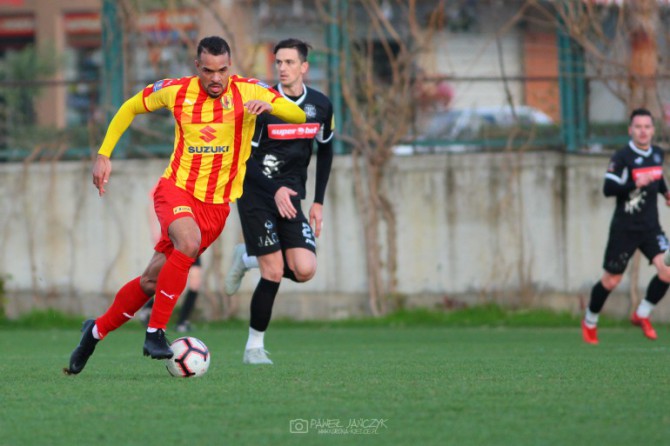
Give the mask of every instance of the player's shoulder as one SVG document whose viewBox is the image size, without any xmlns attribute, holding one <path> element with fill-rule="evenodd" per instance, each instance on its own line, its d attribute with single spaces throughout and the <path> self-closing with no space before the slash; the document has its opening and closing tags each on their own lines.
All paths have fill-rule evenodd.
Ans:
<svg viewBox="0 0 670 446">
<path fill-rule="evenodd" d="M 656 153 L 664 154 L 665 152 L 665 150 L 661 147 L 656 145 L 652 145 L 652 151 Z"/>
<path fill-rule="evenodd" d="M 267 89 L 271 89 L 270 85 L 269 85 L 262 81 L 256 78 L 250 78 L 244 77 L 237 75 L 230 75 L 230 82 L 238 86 L 259 86 Z"/>
<path fill-rule="evenodd" d="M 307 92 L 307 96 L 310 100 L 317 101 L 322 104 L 329 105 L 331 104 L 331 102 L 327 95 L 326 95 L 320 91 L 309 86 L 306 86 Z"/>
<path fill-rule="evenodd" d="M 185 76 L 187 77 L 175 78 L 168 78 L 159 80 L 148 86 L 151 88 L 152 92 L 156 92 L 167 88 L 174 87 L 181 87 L 192 82 L 197 76 Z"/>
</svg>

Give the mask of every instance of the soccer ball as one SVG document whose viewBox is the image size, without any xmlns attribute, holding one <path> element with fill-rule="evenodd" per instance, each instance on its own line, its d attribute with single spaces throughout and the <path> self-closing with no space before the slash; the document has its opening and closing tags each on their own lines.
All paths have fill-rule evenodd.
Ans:
<svg viewBox="0 0 670 446">
<path fill-rule="evenodd" d="M 174 354 L 172 358 L 166 360 L 166 367 L 168 371 L 172 376 L 185 378 L 202 376 L 207 372 L 210 362 L 210 354 L 206 345 L 199 339 L 192 337 L 182 337 L 172 341 L 171 348 Z"/>
</svg>

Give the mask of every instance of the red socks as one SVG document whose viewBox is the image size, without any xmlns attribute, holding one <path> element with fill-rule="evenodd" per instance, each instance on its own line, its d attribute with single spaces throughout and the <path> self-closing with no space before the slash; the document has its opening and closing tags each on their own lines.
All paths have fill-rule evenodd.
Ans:
<svg viewBox="0 0 670 446">
<path fill-rule="evenodd" d="M 186 286 L 189 270 L 195 259 L 187 256 L 179 251 L 174 250 L 162 268 L 157 279 L 155 298 L 148 326 L 152 328 L 161 329 L 165 329 L 179 297 L 182 293 Z"/>
<path fill-rule="evenodd" d="M 140 286 L 140 276 L 129 282 L 120 289 L 117 293 L 112 304 L 106 312 L 96 320 L 99 334 L 101 339 L 105 337 L 108 333 L 118 328 L 131 319 L 138 310 L 151 298 L 145 294 Z"/>
</svg>

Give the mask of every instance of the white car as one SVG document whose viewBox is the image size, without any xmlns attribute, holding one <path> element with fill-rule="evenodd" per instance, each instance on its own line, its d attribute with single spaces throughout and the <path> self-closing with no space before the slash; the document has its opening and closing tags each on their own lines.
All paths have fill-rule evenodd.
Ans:
<svg viewBox="0 0 670 446">
<path fill-rule="evenodd" d="M 482 130 L 486 128 L 493 129 L 508 129 L 517 125 L 526 127 L 534 125 L 550 125 L 554 123 L 551 117 L 539 110 L 528 106 L 520 106 L 513 109 L 508 106 L 502 107 L 484 107 L 469 109 L 454 109 L 431 113 L 418 127 L 415 138 L 408 137 L 416 142 L 395 146 L 394 153 L 398 155 L 408 155 L 413 153 L 458 152 L 480 148 Z M 468 140 L 473 140 L 473 144 L 468 144 Z"/>
</svg>

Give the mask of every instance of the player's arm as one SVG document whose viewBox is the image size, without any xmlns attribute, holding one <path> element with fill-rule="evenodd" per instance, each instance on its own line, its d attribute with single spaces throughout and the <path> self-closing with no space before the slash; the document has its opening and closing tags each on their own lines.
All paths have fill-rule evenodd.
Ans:
<svg viewBox="0 0 670 446">
<path fill-rule="evenodd" d="M 145 113 L 148 111 L 143 104 L 142 96 L 142 91 L 126 101 L 119 109 L 110 123 L 94 164 L 92 173 L 93 177 L 93 183 L 99 191 L 101 197 L 105 192 L 104 186 L 108 182 L 111 171 L 111 163 L 110 158 L 113 151 L 120 138 L 130 125 L 137 114 Z"/>
<path fill-rule="evenodd" d="M 306 116 L 303 110 L 299 106 L 283 97 L 279 96 L 274 99 L 271 104 L 272 106 L 271 114 L 286 122 L 296 124 L 301 124 L 306 122 Z"/>
<path fill-rule="evenodd" d="M 316 138 L 317 144 L 317 156 L 314 202 L 310 208 L 309 215 L 309 221 L 317 237 L 319 238 L 323 224 L 322 208 L 325 198 L 325 192 L 332 166 L 333 154 L 334 123 L 332 115 L 332 106 L 325 122 L 321 127 L 319 133 Z"/>
<path fill-rule="evenodd" d="M 630 171 L 626 165 L 623 158 L 618 151 L 611 159 L 605 177 L 603 189 L 604 195 L 608 197 L 613 196 L 626 195 L 637 188 Z"/>
<path fill-rule="evenodd" d="M 662 175 L 660 179 L 659 180 L 659 192 L 664 198 L 667 206 L 670 206 L 670 192 L 668 189 L 667 183 L 663 175 Z M 663 161 L 664 155 L 663 157 L 663 153 L 661 150 L 661 161 L 660 165 L 663 166 L 664 162 Z"/>
</svg>

